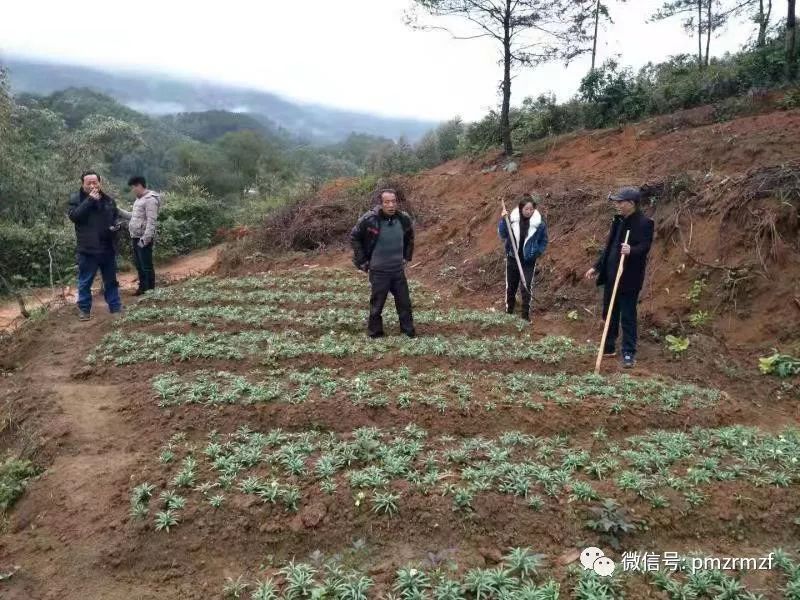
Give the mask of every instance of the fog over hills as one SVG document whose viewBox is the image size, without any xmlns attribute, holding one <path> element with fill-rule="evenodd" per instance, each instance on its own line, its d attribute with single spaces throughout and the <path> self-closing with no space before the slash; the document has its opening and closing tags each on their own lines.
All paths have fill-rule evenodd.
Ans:
<svg viewBox="0 0 800 600">
<path fill-rule="evenodd" d="M 18 57 L 5 57 L 0 60 L 8 69 L 12 90 L 16 93 L 48 94 L 71 87 L 84 87 L 104 93 L 135 110 L 153 115 L 163 115 L 214 110 L 223 110 L 248 114 L 267 124 L 285 129 L 291 133 L 318 144 L 334 143 L 343 140 L 352 132 L 362 133 L 396 139 L 403 135 L 411 141 L 416 141 L 437 124 L 429 121 L 390 117 L 343 110 L 289 100 L 269 92 L 198 80 L 184 79 L 161 74 L 118 72 L 81 66 L 41 62 Z"/>
</svg>

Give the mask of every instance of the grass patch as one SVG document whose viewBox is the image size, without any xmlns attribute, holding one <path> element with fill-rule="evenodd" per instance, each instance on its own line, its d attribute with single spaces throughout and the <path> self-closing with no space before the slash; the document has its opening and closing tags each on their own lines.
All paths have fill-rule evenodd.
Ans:
<svg viewBox="0 0 800 600">
<path fill-rule="evenodd" d="M 38 472 L 34 465 L 28 460 L 19 458 L 7 457 L 4 462 L 0 465 L 0 513 L 4 512 L 11 508 L 13 505 L 24 492 L 27 482 L 30 478 L 35 476 Z"/>
</svg>

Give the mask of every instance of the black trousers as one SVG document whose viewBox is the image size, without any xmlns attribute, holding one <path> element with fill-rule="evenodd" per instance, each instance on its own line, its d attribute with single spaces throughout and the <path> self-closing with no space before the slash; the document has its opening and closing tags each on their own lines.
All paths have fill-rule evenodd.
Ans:
<svg viewBox="0 0 800 600">
<path fill-rule="evenodd" d="M 521 288 L 522 304 L 522 316 L 528 318 L 530 314 L 530 307 L 531 303 L 533 278 L 535 267 L 535 260 L 529 264 L 522 262 L 522 266 L 525 279 L 525 284 L 522 283 L 518 266 L 516 260 L 512 257 L 506 257 L 506 309 L 509 314 L 513 313 L 516 301 L 517 288 Z"/>
<path fill-rule="evenodd" d="M 637 307 L 640 290 L 624 291 L 618 289 L 611 315 L 608 333 L 606 338 L 604 352 L 609 353 L 614 352 L 619 332 L 620 324 L 622 327 L 622 353 L 635 355 L 637 343 Z M 607 283 L 604 287 L 603 308 L 603 319 L 607 318 L 613 285 Z"/>
<path fill-rule="evenodd" d="M 406 334 L 415 334 L 412 312 L 412 307 L 408 283 L 404 271 L 399 271 L 390 273 L 369 271 L 369 279 L 371 287 L 370 310 L 368 324 L 368 334 L 372 336 L 384 334 L 382 312 L 389 292 L 393 295 L 401 329 Z"/>
<path fill-rule="evenodd" d="M 144 291 L 155 289 L 155 274 L 153 262 L 153 247 L 154 243 L 152 241 L 147 245 L 143 247 L 139 247 L 140 238 L 132 238 L 133 258 L 138 274 L 138 278 L 139 282 L 138 286 L 139 290 Z"/>
</svg>

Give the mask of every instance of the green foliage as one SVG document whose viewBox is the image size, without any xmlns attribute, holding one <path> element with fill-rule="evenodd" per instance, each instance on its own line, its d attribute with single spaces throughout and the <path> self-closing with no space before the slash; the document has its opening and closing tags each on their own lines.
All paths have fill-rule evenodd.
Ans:
<svg viewBox="0 0 800 600">
<path fill-rule="evenodd" d="M 0 221 L 0 274 L 4 275 L 16 289 L 32 286 L 48 286 L 50 282 L 50 256 L 53 260 L 53 282 L 57 284 L 71 279 L 74 274 L 75 264 L 75 235 L 71 227 L 52 228 L 40 223 L 28 227 L 14 223 Z M 0 295 L 8 293 L 0 284 Z"/>
<path fill-rule="evenodd" d="M 685 297 L 687 299 L 693 304 L 697 304 L 700 300 L 702 293 L 707 286 L 707 285 L 704 279 L 698 279 L 693 281 L 691 286 Z"/>
<path fill-rule="evenodd" d="M 36 475 L 38 471 L 29 460 L 9 457 L 0 465 L 0 514 L 12 507 L 14 503 L 23 493 L 28 479 Z"/>
<path fill-rule="evenodd" d="M 613 499 L 606 499 L 598 506 L 592 507 L 589 509 L 594 518 L 587 521 L 586 526 L 591 529 L 600 533 L 604 541 L 610 544 L 613 548 L 618 550 L 620 547 L 620 540 L 626 534 L 636 529 L 636 525 L 629 518 L 628 512 Z"/>
<path fill-rule="evenodd" d="M 637 119 L 644 115 L 647 107 L 647 97 L 641 81 L 636 80 L 629 69 L 619 71 L 618 64 L 611 59 L 600 68 L 590 72 L 582 81 L 579 90 L 580 97 L 586 104 L 586 126 L 593 128 L 599 128 Z"/>
<path fill-rule="evenodd" d="M 397 142 L 390 141 L 375 149 L 367 156 L 366 167 L 369 172 L 383 176 L 416 172 L 423 166 L 413 148 L 406 139 L 401 137 Z"/>
<path fill-rule="evenodd" d="M 210 195 L 200 184 L 196 177 L 188 176 L 175 180 L 172 190 L 162 197 L 162 206 L 159 216 L 158 243 L 156 247 L 157 256 L 164 257 L 185 254 L 196 248 L 208 247 L 213 241 L 215 234 L 219 229 L 233 224 L 233 216 L 226 204 Z"/>
<path fill-rule="evenodd" d="M 689 321 L 692 326 L 697 328 L 702 327 L 708 323 L 710 319 L 710 314 L 706 311 L 699 311 L 690 315 Z"/>
<path fill-rule="evenodd" d="M 773 354 L 771 356 L 759 358 L 759 368 L 762 374 L 774 374 L 781 378 L 785 378 L 800 375 L 800 359 L 786 354 L 780 354 L 777 350 L 773 350 Z"/>
<path fill-rule="evenodd" d="M 719 120 L 733 117 L 754 109 L 753 99 L 748 95 L 752 90 L 779 86 L 785 79 L 786 57 L 782 35 L 777 34 L 761 47 L 712 59 L 704 69 L 698 69 L 696 56 L 679 55 L 659 64 L 649 63 L 637 72 L 623 68 L 614 60 L 607 61 L 583 78 L 576 98 L 559 105 L 551 95 L 524 99 L 521 109 L 512 109 L 513 140 L 517 143 L 524 143 L 584 128 L 604 128 L 657 115 L 666 114 L 706 104 L 720 103 L 715 114 Z M 493 111 L 480 121 L 467 126 L 462 145 L 462 153 L 478 153 L 499 145 L 499 116 Z M 798 96 L 795 89 L 785 95 L 782 106 L 789 109 L 798 106 Z"/>
<path fill-rule="evenodd" d="M 794 87 L 786 92 L 783 98 L 780 103 L 781 107 L 788 110 L 800 108 L 800 87 Z"/>
<path fill-rule="evenodd" d="M 671 335 L 667 335 L 665 338 L 667 349 L 676 356 L 679 356 L 688 350 L 690 343 L 688 338 L 679 337 Z"/>
<path fill-rule="evenodd" d="M 492 111 L 479 121 L 471 123 L 467 126 L 461 144 L 460 153 L 475 155 L 500 145 L 500 118 L 498 112 Z"/>
<path fill-rule="evenodd" d="M 573 100 L 564 104 L 558 104 L 553 94 L 539 96 L 535 99 L 529 97 L 524 99 L 521 108 L 513 112 L 513 128 L 512 136 L 516 143 L 520 144 L 576 130 L 584 127 L 586 107 L 579 102 Z"/>
</svg>

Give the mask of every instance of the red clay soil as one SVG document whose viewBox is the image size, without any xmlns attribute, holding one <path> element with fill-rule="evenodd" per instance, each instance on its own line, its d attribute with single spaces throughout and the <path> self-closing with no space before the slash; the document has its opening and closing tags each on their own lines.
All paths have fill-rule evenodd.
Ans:
<svg viewBox="0 0 800 600">
<path fill-rule="evenodd" d="M 624 128 L 561 139 L 543 151 L 522 156 L 518 173 L 480 172 L 499 157 L 455 161 L 406 181 L 421 222 L 411 276 L 446 294 L 440 308 L 498 306 L 502 296 L 502 257 L 496 234 L 498 199 L 531 190 L 547 196 L 542 208 L 550 224 L 550 247 L 540 265 L 531 338 L 560 333 L 582 341 L 598 339 L 597 291 L 579 278 L 593 260 L 592 238 L 602 242 L 610 215 L 603 197 L 618 184 L 649 184 L 664 191 L 650 211 L 658 229 L 642 311 L 642 344 L 635 376 L 658 374 L 724 390 L 730 394 L 714 409 L 681 409 L 665 416 L 651 406 L 610 415 L 606 401 L 537 412 L 517 407 L 470 415 L 415 406 L 413 417 L 401 409 L 356 407 L 343 397 L 297 405 L 158 408 L 148 381 L 165 370 L 226 369 L 243 375 L 261 365 L 246 361 L 194 361 L 182 365 L 85 366 L 84 358 L 113 327 L 101 309 L 90 323 L 78 323 L 71 308 L 63 308 L 19 331 L 0 353 L 0 450 L 29 455 L 45 472 L 31 483 L 0 530 L 0 574 L 21 568 L 0 586 L 3 599 L 218 599 L 226 577 L 263 575 L 294 557 L 304 561 L 312 551 L 347 554 L 354 539 L 364 539 L 367 550 L 352 562 L 366 569 L 383 591 L 398 566 L 453 548 L 460 568 L 493 566 L 509 546 L 529 546 L 554 558 L 599 540 L 584 525 L 586 514 L 572 503 L 548 501 L 541 513 L 529 509 L 523 500 L 489 493 L 476 495 L 471 518 L 453 512 L 451 497 L 404 493 L 398 518 L 380 519 L 355 503 L 346 485 L 330 497 L 313 485 L 303 490 L 300 514 L 292 515 L 232 493 L 224 511 L 191 503 L 171 533 L 158 532 L 129 518 L 131 487 L 162 472 L 157 453 L 175 432 L 202 443 L 212 429 L 226 435 L 240 426 L 346 432 L 362 426 L 401 427 L 413 421 L 435 433 L 490 436 L 511 429 L 541 435 L 564 433 L 583 441 L 601 426 L 615 439 L 656 427 L 681 429 L 742 423 L 773 431 L 800 422 L 796 393 L 757 373 L 757 356 L 772 346 L 792 347 L 800 332 L 799 248 L 793 178 L 797 175 L 800 111 L 780 112 L 709 125 L 701 111 Z M 737 481 L 706 487 L 707 501 L 687 518 L 676 509 L 657 511 L 630 493 L 616 497 L 649 522 L 649 529 L 631 534 L 627 547 L 688 551 L 701 548 L 718 556 L 759 556 L 778 546 L 793 548 L 798 538 L 791 522 L 800 512 L 797 488 L 754 488 Z M 555 371 L 555 367 L 386 356 L 367 365 L 358 356 L 341 360 L 311 357 L 286 362 L 292 367 L 331 366 L 352 374 L 365 368 L 405 364 L 412 370 L 436 368 Z M 688 312 L 714 310 L 712 325 L 691 332 L 689 356 L 672 360 L 656 337 L 685 325 Z M 241 260 L 238 272 L 259 271 L 272 266 L 303 268 L 303 264 L 347 266 L 347 253 Z M 764 598 L 780 598 L 783 580 L 771 574 L 751 574 Z M 683 296 L 705 267 L 709 284 L 696 306 Z M 589 372 L 594 358 L 585 355 L 563 370 Z M 633 586 L 628 598 L 665 597 Z M 734 296 L 730 280 L 744 274 L 724 267 L 748 268 Z M 333 199 L 346 185 L 340 181 L 321 195 Z M 564 318 L 574 308 L 581 317 L 577 322 Z M 610 359 L 603 372 L 620 370 Z M 678 217 L 683 243 L 673 226 Z"/>
<path fill-rule="evenodd" d="M 710 324 L 700 330 L 731 351 L 742 350 L 752 366 L 755 354 L 777 346 L 790 353 L 800 340 L 800 110 L 772 112 L 721 123 L 713 122 L 713 109 L 703 108 L 620 128 L 568 136 L 540 143 L 518 159 L 519 170 L 512 174 L 504 172 L 500 155 L 489 155 L 475 160 L 459 159 L 403 181 L 406 193 L 420 216 L 414 261 L 409 274 L 436 289 L 452 288 L 461 305 L 502 307 L 504 264 L 496 231 L 501 197 L 510 207 L 522 192 L 532 191 L 545 198 L 540 208 L 549 225 L 550 246 L 537 266 L 535 310 L 557 317 L 574 309 L 593 324 L 584 331 L 595 332 L 599 291 L 582 279 L 605 240 L 613 210 L 605 199 L 610 191 L 624 185 L 641 185 L 654 200 L 643 208 L 656 222 L 656 234 L 640 308 L 644 334 L 651 328 L 682 335 L 698 332 L 687 324 L 688 314 L 703 310 L 711 314 Z M 237 273 L 273 266 L 350 266 L 348 250 L 312 256 L 299 254 L 276 261 L 256 261 L 235 269 Z M 320 192 L 320 203 L 340 197 L 348 182 L 338 180 Z M 696 305 L 684 298 L 694 281 L 705 277 L 708 284 Z M 485 174 L 486 167 L 500 167 Z"/>
</svg>

